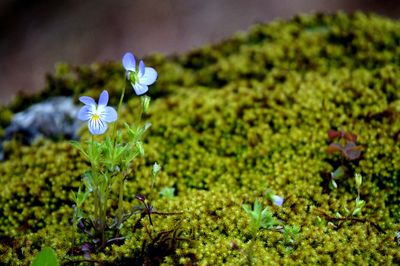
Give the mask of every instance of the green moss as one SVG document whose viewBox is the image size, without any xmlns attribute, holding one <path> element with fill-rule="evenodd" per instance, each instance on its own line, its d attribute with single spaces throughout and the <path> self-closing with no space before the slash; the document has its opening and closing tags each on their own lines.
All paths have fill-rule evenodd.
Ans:
<svg viewBox="0 0 400 266">
<path fill-rule="evenodd" d="M 248 262 L 260 265 L 318 264 L 322 265 L 361 264 L 393 264 L 400 261 L 400 250 L 394 239 L 395 232 L 400 230 L 400 189 L 399 184 L 400 142 L 400 22 L 361 13 L 350 15 L 339 13 L 331 16 L 319 15 L 297 17 L 288 22 L 277 21 L 267 25 L 258 25 L 219 44 L 204 47 L 181 56 L 167 58 L 157 54 L 147 58 L 146 63 L 156 68 L 160 75 L 150 94 L 154 99 L 148 117 L 153 125 L 146 139 L 146 159 L 136 161 L 134 173 L 129 179 L 125 196 L 127 208 L 136 203 L 133 195 L 139 193 L 150 196 L 156 209 L 164 212 L 183 211 L 181 215 L 153 216 L 154 227 L 145 219 L 135 228 L 138 217 L 132 217 L 125 225 L 122 232 L 130 237 L 123 246 L 110 246 L 102 253 L 93 255 L 93 259 L 130 263 L 134 261 L 163 263 L 169 265 L 196 263 L 200 265 L 241 265 Z M 67 195 L 79 186 L 81 176 L 88 166 L 67 142 L 51 142 L 46 140 L 29 147 L 21 147 L 13 143 L 6 144 L 7 160 L 0 163 L 0 181 L 3 185 L 0 200 L 0 260 L 12 264 L 19 260 L 26 264 L 44 246 L 52 246 L 62 258 L 72 246 L 70 219 L 72 215 L 72 202 Z M 353 208 L 357 191 L 351 178 L 338 180 L 339 188 L 327 194 L 322 185 L 321 172 L 333 171 L 334 157 L 323 152 L 328 143 L 326 133 L 331 128 L 352 131 L 359 136 L 358 143 L 364 147 L 363 156 L 354 168 L 364 176 L 361 197 L 367 204 L 362 217 L 380 226 L 385 232 L 381 232 L 368 222 L 345 222 L 341 226 L 325 221 L 321 211 L 333 216 L 335 212 Z M 119 62 L 77 67 L 59 65 L 54 76 L 49 77 L 46 90 L 30 102 L 54 95 L 97 95 L 100 90 L 107 88 L 115 105 L 124 82 L 124 74 Z M 300 237 L 292 247 L 284 246 L 281 232 L 261 230 L 254 240 L 248 232 L 249 218 L 240 206 L 253 203 L 256 198 L 262 198 L 262 206 L 272 205 L 263 195 L 268 188 L 285 197 L 283 207 L 268 206 L 284 224 L 301 226 Z M 128 123 L 133 122 L 138 98 L 129 96 L 121 116 Z M 150 167 L 155 160 L 161 164 L 162 171 L 154 190 L 150 190 Z M 27 100 L 21 99 L 5 109 L 0 121 L 8 121 L 11 113 L 27 105 Z M 180 238 L 173 241 L 154 241 L 159 234 L 170 229 Z M 157 194 L 164 187 L 176 187 L 176 196 L 170 200 Z M 116 206 L 116 198 L 112 198 L 109 205 Z M 142 253 L 143 242 L 148 244 Z"/>
</svg>

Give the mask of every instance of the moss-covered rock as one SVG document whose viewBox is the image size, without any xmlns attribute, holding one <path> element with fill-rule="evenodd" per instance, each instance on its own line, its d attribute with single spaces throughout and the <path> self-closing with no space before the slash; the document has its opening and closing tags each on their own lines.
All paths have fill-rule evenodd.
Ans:
<svg viewBox="0 0 400 266">
<path fill-rule="evenodd" d="M 330 265 L 353 264 L 374 264 L 383 265 L 400 263 L 400 249 L 395 240 L 395 232 L 400 230 L 400 27 L 400 22 L 361 13 L 350 15 L 341 14 L 300 16 L 287 22 L 281 21 L 256 26 L 223 42 L 174 57 L 151 55 L 145 62 L 159 71 L 159 79 L 149 92 L 153 99 L 148 118 L 153 125 L 146 139 L 146 159 L 137 161 L 125 193 L 126 207 L 136 204 L 134 194 L 139 193 L 150 197 L 155 208 L 161 212 L 184 212 L 170 216 L 153 215 L 153 227 L 146 218 L 136 225 L 138 217 L 132 216 L 121 231 L 129 237 L 122 246 L 112 245 L 90 258 L 108 263 L 184 265 L 241 265 L 249 263 L 257 265 L 306 264 Z M 54 142 L 44 140 L 28 147 L 22 147 L 15 142 L 5 143 L 7 159 L 0 163 L 0 181 L 3 187 L 0 196 L 0 260 L 9 264 L 27 264 L 42 246 L 52 246 L 64 262 L 68 262 L 67 252 L 74 247 L 70 222 L 72 215 L 72 203 L 69 192 L 78 188 L 82 175 L 89 167 L 68 142 Z M 17 100 L 12 106 L 2 108 L 0 125 L 4 127 L 12 114 L 28 104 L 53 95 L 72 95 L 76 98 L 83 94 L 97 97 L 100 90 L 108 88 L 112 105 L 116 105 L 124 82 L 124 73 L 119 61 L 80 67 L 59 65 L 55 75 L 48 77 L 47 89 L 37 97 Z M 361 159 L 354 163 L 352 170 L 361 173 L 364 178 L 360 197 L 367 202 L 360 217 L 344 221 L 336 218 L 335 213 L 353 209 L 357 192 L 353 177 L 339 179 L 337 190 L 327 190 L 321 173 L 332 172 L 338 156 L 325 154 L 325 148 L 329 143 L 326 132 L 332 128 L 355 132 L 359 137 L 357 143 L 365 148 Z M 242 204 L 252 204 L 257 197 L 283 224 L 301 226 L 300 235 L 292 245 L 285 245 L 280 230 L 259 230 L 256 236 L 251 235 L 249 229 L 250 217 L 242 210 Z M 133 122 L 138 99 L 130 94 L 120 116 L 127 122 Z M 162 165 L 162 171 L 154 189 L 150 189 L 150 166 L 155 160 Z M 264 195 L 267 189 L 286 198 L 283 207 L 274 206 Z M 162 198 L 158 193 L 164 187 L 176 187 L 176 196 L 171 199 Z M 116 198 L 111 198 L 109 206 L 116 206 Z"/>
</svg>

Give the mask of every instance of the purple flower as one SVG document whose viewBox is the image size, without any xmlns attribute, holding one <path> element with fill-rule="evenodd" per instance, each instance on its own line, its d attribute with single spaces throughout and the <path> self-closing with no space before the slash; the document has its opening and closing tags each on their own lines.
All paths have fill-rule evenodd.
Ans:
<svg viewBox="0 0 400 266">
<path fill-rule="evenodd" d="M 142 95 L 148 91 L 148 86 L 154 83 L 157 78 L 157 74 L 156 70 L 150 67 L 146 67 L 143 61 L 141 59 L 138 66 L 138 70 L 136 70 L 136 62 L 135 58 L 133 54 L 128 52 L 123 56 L 122 63 L 126 71 L 126 77 L 130 82 L 137 95 Z"/>
<path fill-rule="evenodd" d="M 282 206 L 283 202 L 284 202 L 284 198 L 274 194 L 269 190 L 267 190 L 265 194 L 266 195 L 268 199 L 272 201 L 274 205 L 278 206 Z"/>
<path fill-rule="evenodd" d="M 78 114 L 78 119 L 84 121 L 88 120 L 88 127 L 90 132 L 94 135 L 98 135 L 102 134 L 106 131 L 108 126 L 107 123 L 113 122 L 117 120 L 117 113 L 114 108 L 107 106 L 108 101 L 109 97 L 108 93 L 105 89 L 100 95 L 98 105 L 96 103 L 93 98 L 87 96 L 83 96 L 78 99 L 85 104 L 80 110 Z"/>
<path fill-rule="evenodd" d="M 271 195 L 270 198 L 275 205 L 277 206 L 281 206 L 283 203 L 284 199 L 282 197 L 275 195 Z"/>
</svg>

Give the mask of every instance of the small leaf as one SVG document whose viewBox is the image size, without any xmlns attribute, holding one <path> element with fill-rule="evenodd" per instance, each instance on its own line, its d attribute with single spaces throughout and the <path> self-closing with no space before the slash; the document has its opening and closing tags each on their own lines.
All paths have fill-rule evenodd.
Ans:
<svg viewBox="0 0 400 266">
<path fill-rule="evenodd" d="M 352 142 L 356 142 L 357 140 L 357 135 L 353 133 L 349 132 L 344 132 L 343 137 L 346 140 Z"/>
<path fill-rule="evenodd" d="M 329 154 L 337 152 L 341 152 L 343 151 L 343 147 L 339 144 L 337 143 L 333 143 L 331 144 L 326 148 L 326 152 Z"/>
<path fill-rule="evenodd" d="M 144 126 L 143 127 L 143 133 L 148 130 L 151 126 L 152 124 L 150 122 L 146 122 Z"/>
<path fill-rule="evenodd" d="M 355 216 L 361 213 L 361 209 L 363 208 L 355 208 L 355 209 L 352 214 L 354 216 Z"/>
<path fill-rule="evenodd" d="M 350 142 L 348 143 L 347 143 L 345 148 L 344 149 L 344 154 L 347 159 L 352 160 L 359 159 L 360 156 L 362 151 L 363 151 L 363 147 L 358 145 L 357 147 L 355 144 L 356 143 Z"/>
<path fill-rule="evenodd" d="M 332 178 L 329 183 L 329 188 L 333 190 L 333 189 L 337 189 L 337 184 Z"/>
<path fill-rule="evenodd" d="M 143 145 L 141 141 L 138 141 L 136 144 L 137 149 L 139 154 L 142 156 L 144 156 L 144 149 Z"/>
<path fill-rule="evenodd" d="M 331 173 L 331 177 L 334 179 L 339 178 L 343 176 L 344 176 L 345 172 L 345 168 L 343 166 L 339 166 L 341 167 L 338 167 L 335 171 Z"/>
<path fill-rule="evenodd" d="M 328 130 L 328 138 L 334 140 L 332 139 L 340 138 L 342 135 L 343 134 L 339 131 L 333 130 Z"/>
<path fill-rule="evenodd" d="M 243 206 L 242 204 L 242 207 L 247 214 L 248 212 L 249 216 L 252 212 L 251 208 L 248 204 L 244 204 Z"/>
<path fill-rule="evenodd" d="M 32 263 L 32 266 L 58 266 L 59 264 L 56 253 L 55 252 L 51 247 L 45 247 L 37 254 Z"/>
<path fill-rule="evenodd" d="M 83 181 L 86 187 L 87 191 L 92 192 L 93 190 L 93 179 L 92 172 L 90 171 L 86 171 L 84 174 Z"/>
<path fill-rule="evenodd" d="M 168 198 L 173 198 L 174 196 L 175 188 L 171 187 L 166 187 L 164 188 L 158 193 L 162 196 Z"/>
</svg>

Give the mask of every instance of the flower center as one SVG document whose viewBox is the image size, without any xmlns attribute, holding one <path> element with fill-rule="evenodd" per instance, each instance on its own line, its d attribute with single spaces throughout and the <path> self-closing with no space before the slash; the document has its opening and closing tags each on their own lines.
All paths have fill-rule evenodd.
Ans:
<svg viewBox="0 0 400 266">
<path fill-rule="evenodd" d="M 132 84 L 136 84 L 138 81 L 138 73 L 134 71 L 130 71 L 129 74 L 129 80 L 130 80 Z"/>
<path fill-rule="evenodd" d="M 92 115 L 92 120 L 95 120 L 96 121 L 100 119 L 100 115 L 95 113 L 95 114 Z"/>
</svg>

